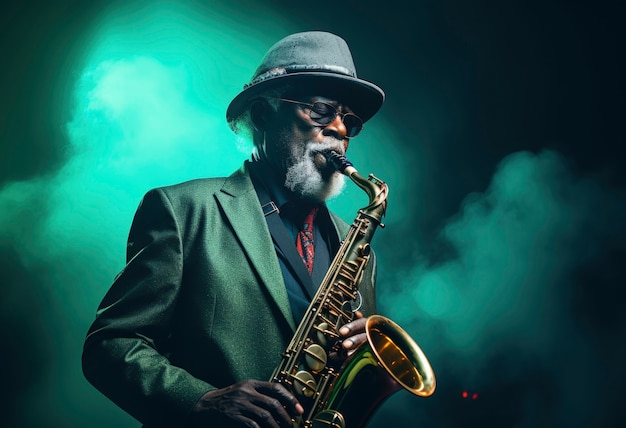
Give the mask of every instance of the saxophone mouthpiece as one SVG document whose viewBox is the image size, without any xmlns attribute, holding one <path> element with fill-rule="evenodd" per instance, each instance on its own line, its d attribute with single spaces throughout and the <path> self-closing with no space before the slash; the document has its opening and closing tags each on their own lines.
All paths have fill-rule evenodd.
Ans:
<svg viewBox="0 0 626 428">
<path fill-rule="evenodd" d="M 349 176 L 356 171 L 353 165 L 345 156 L 341 155 L 334 151 L 329 151 L 324 153 L 327 159 L 335 169 L 341 173 Z"/>
</svg>

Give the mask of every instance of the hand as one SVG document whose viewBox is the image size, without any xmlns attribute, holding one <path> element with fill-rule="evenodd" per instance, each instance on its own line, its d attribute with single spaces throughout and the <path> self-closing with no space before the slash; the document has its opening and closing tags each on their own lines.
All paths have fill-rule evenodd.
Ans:
<svg viewBox="0 0 626 428">
<path fill-rule="evenodd" d="M 344 351 L 339 354 L 345 357 L 351 356 L 359 346 L 367 340 L 365 329 L 367 322 L 367 318 L 363 316 L 361 312 L 356 311 L 354 320 L 342 326 L 339 330 L 339 334 L 341 341 L 341 350 Z M 331 356 L 335 357 L 336 355 Z"/>
<path fill-rule="evenodd" d="M 222 425 L 258 428 L 266 428 L 293 427 L 292 419 L 302 414 L 304 410 L 295 397 L 282 384 L 253 380 L 246 380 L 225 388 L 213 390 L 206 393 L 201 397 L 194 407 L 191 419 L 191 427 L 224 426 Z"/>
</svg>

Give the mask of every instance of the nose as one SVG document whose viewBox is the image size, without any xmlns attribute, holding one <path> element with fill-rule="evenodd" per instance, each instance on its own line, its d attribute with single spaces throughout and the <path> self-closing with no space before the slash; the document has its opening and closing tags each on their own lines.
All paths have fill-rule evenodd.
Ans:
<svg viewBox="0 0 626 428">
<path fill-rule="evenodd" d="M 332 122 L 327 125 L 322 131 L 323 135 L 328 136 L 332 136 L 339 140 L 346 140 L 347 130 L 343 121 L 343 117 L 339 114 L 337 114 Z"/>
</svg>

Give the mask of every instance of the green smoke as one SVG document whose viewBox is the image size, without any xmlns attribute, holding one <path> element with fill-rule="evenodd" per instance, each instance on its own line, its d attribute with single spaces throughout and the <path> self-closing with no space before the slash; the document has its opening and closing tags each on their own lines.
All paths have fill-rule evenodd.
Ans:
<svg viewBox="0 0 626 428">
<path fill-rule="evenodd" d="M 382 293 L 381 303 L 424 347 L 438 373 L 442 393 L 458 405 L 463 390 L 479 394 L 481 401 L 464 415 L 470 425 L 489 418 L 490 426 L 506 425 L 515 419 L 523 426 L 544 426 L 549 422 L 569 426 L 586 421 L 592 424 L 599 422 L 596 410 L 581 389 L 579 374 L 586 367 L 596 368 L 603 363 L 589 343 L 592 339 L 605 352 L 613 347 L 613 337 L 590 334 L 588 324 L 598 309 L 584 301 L 583 292 L 599 293 L 601 300 L 619 298 L 623 284 L 608 283 L 599 271 L 590 285 L 583 273 L 608 254 L 622 251 L 626 230 L 622 220 L 626 205 L 618 193 L 601 186 L 598 178 L 576 176 L 558 152 L 546 151 L 538 154 L 519 152 L 506 157 L 497 169 L 490 185 L 484 193 L 469 195 L 464 201 L 459 213 L 448 222 L 440 237 L 450 248 L 447 258 L 431 263 L 424 263 L 387 278 L 391 283 L 401 283 L 403 288 L 398 294 Z M 612 388 L 597 390 L 592 402 L 601 401 L 610 414 L 618 408 L 612 392 L 617 390 L 619 381 L 612 381 Z M 433 412 L 442 427 L 456 420 L 440 408 Z M 609 375 L 609 368 L 597 370 L 602 376 Z M 399 399 L 399 410 L 410 403 Z M 399 420 L 399 426 L 413 426 Z"/>
<path fill-rule="evenodd" d="M 83 39 L 81 55 L 59 56 L 68 61 L 66 69 L 49 71 L 72 81 L 71 90 L 63 95 L 58 111 L 71 110 L 71 118 L 53 124 L 65 134 L 64 162 L 46 174 L 22 181 L 4 182 L 0 192 L 0 260 L 3 276 L 0 315 L 1 332 L 9 344 L 3 354 L 3 386 L 10 392 L 3 413 L 8 426 L 33 427 L 47 426 L 134 427 L 138 424 L 88 385 L 79 369 L 82 340 L 100 299 L 123 264 L 126 234 L 139 199 L 149 188 L 197 177 L 228 174 L 248 156 L 224 121 L 225 107 L 254 71 L 262 52 L 280 37 L 295 31 L 325 28 L 351 21 L 353 40 L 367 34 L 355 58 L 361 73 L 363 64 L 383 68 L 391 96 L 381 112 L 351 144 L 350 157 L 363 174 L 372 172 L 389 183 L 391 189 L 386 229 L 378 231 L 373 243 L 380 256 L 378 290 L 381 312 L 398 322 L 422 345 L 437 374 L 439 385 L 433 398 L 419 399 L 400 391 L 379 412 L 370 427 L 547 426 L 612 426 L 601 416 L 621 414 L 622 344 L 624 278 L 615 267 L 623 264 L 625 235 L 623 198 L 598 177 L 581 176 L 556 152 L 518 152 L 502 160 L 485 192 L 469 195 L 443 228 L 438 243 L 443 250 L 433 256 L 419 238 L 432 209 L 441 211 L 441 201 L 452 199 L 438 189 L 450 189 L 450 183 L 430 182 L 433 176 L 442 179 L 457 146 L 445 143 L 444 129 L 454 137 L 469 129 L 457 120 L 470 121 L 475 116 L 442 107 L 457 101 L 448 95 L 462 84 L 452 85 L 450 91 L 437 91 L 437 80 L 428 78 L 428 49 L 443 51 L 451 45 L 430 43 L 441 36 L 438 30 L 419 40 L 384 38 L 377 46 L 378 32 L 363 29 L 362 3 L 347 6 L 351 13 L 337 19 L 329 5 L 304 4 L 309 25 L 303 26 L 304 15 L 292 7 L 290 16 L 261 2 L 121 1 L 102 6 L 88 31 L 64 35 Z M 332 202 L 333 208 L 349 222 L 366 200 L 362 192 L 349 185 L 346 197 Z M 455 61 L 446 64 L 445 75 L 454 79 L 468 69 L 452 66 L 470 60 L 455 48 Z M 417 44 L 416 52 L 395 51 L 393 42 L 400 47 Z M 450 35 L 446 26 L 441 31 L 466 43 L 465 32 Z M 462 399 L 462 391 L 479 394 L 476 401 Z M 426 28 L 430 15 L 424 13 L 416 27 Z M 54 110 L 47 120 L 63 117 Z M 585 376 L 584 370 L 593 370 L 593 379 Z M 380 15 L 368 22 L 381 24 Z M 440 63 L 429 71 L 442 72 Z M 47 75 L 38 69 L 32 76 Z"/>
</svg>

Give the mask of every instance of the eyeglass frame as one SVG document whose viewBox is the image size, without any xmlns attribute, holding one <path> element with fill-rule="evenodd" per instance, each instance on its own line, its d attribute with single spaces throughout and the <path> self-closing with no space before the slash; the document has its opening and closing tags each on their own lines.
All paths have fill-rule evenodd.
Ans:
<svg viewBox="0 0 626 428">
<path fill-rule="evenodd" d="M 309 111 L 308 115 L 311 120 L 318 125 L 326 127 L 327 126 L 334 121 L 337 116 L 341 116 L 340 117 L 345 126 L 345 116 L 351 116 L 355 118 L 360 122 L 360 126 L 358 126 L 354 129 L 357 129 L 356 134 L 351 136 L 346 135 L 345 138 L 355 138 L 364 129 L 363 121 L 360 117 L 355 114 L 350 112 L 346 113 L 339 112 L 337 108 L 331 104 L 321 101 L 316 101 L 313 103 L 307 103 L 295 100 L 288 99 L 282 98 L 277 98 L 278 100 L 294 104 L 308 107 Z M 311 113 L 315 104 L 322 104 L 328 107 L 335 112 L 330 119 L 328 123 L 325 124 L 318 121 L 311 117 Z"/>
</svg>

